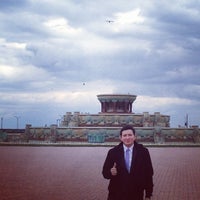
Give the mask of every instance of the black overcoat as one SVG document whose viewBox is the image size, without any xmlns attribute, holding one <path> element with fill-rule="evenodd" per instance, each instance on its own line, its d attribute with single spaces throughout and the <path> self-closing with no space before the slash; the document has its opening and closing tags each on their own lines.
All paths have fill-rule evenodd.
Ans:
<svg viewBox="0 0 200 200">
<path fill-rule="evenodd" d="M 138 200 L 143 199 L 144 191 L 146 197 L 152 196 L 153 188 L 153 169 L 151 160 L 150 155 L 148 149 L 141 144 L 134 142 L 134 146 L 133 151 L 131 167 L 130 173 L 127 171 L 124 158 L 124 154 L 123 143 L 121 143 L 113 148 L 109 150 L 105 161 L 103 167 L 102 173 L 105 179 L 110 179 L 108 188 L 109 192 L 108 197 L 109 200 Z M 117 176 L 112 176 L 110 170 L 113 166 L 115 162 L 116 164 L 117 172 Z"/>
</svg>

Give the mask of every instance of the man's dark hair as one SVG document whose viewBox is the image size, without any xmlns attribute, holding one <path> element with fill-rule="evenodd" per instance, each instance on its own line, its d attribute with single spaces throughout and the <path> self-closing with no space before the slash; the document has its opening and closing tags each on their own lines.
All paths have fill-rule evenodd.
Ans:
<svg viewBox="0 0 200 200">
<path fill-rule="evenodd" d="M 121 136 L 123 131 L 128 130 L 132 130 L 134 135 L 135 135 L 135 128 L 134 130 L 133 126 L 130 125 L 126 125 L 122 127 L 120 131 L 120 136 Z"/>
</svg>

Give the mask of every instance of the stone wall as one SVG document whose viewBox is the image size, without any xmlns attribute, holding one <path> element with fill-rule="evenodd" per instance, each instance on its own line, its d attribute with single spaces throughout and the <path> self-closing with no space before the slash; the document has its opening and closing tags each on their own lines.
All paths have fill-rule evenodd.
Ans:
<svg viewBox="0 0 200 200">
<path fill-rule="evenodd" d="M 118 114 L 120 113 L 114 114 L 103 114 L 105 113 L 97 114 L 81 114 L 78 112 L 73 113 L 69 112 L 67 112 L 63 117 L 61 124 L 61 127 L 121 127 L 126 124 L 129 124 L 135 127 L 155 127 L 153 126 L 169 127 L 170 125 L 170 117 L 167 115 L 163 115 L 158 112 L 153 113 L 155 114 L 150 114 L 147 112 L 142 113 L 144 114 Z"/>
<path fill-rule="evenodd" d="M 24 135 L 25 129 L 0 129 L 0 142 L 7 142 L 11 141 L 16 142 L 24 140 Z"/>
<path fill-rule="evenodd" d="M 66 128 L 62 127 L 58 127 L 54 125 L 50 127 L 32 127 L 31 125 L 27 125 L 26 128 L 20 131 L 15 130 L 15 132 L 7 131 L 9 130 L 0 131 L 0 142 L 38 142 L 40 141 L 50 143 L 55 143 L 71 141 L 82 142 L 94 142 L 98 143 L 107 142 L 115 142 L 119 141 L 119 137 L 120 127 L 70 127 Z M 156 127 L 136 127 L 136 133 L 138 142 L 151 143 L 159 144 L 166 143 L 174 143 L 172 142 L 180 143 L 178 142 L 185 143 L 200 143 L 200 131 L 199 127 L 185 128 L 178 128 Z"/>
<path fill-rule="evenodd" d="M 29 140 L 40 140 L 50 142 L 78 141 L 91 142 L 112 142 L 119 141 L 119 136 L 120 128 L 114 127 L 88 127 L 86 128 L 82 127 L 78 127 L 62 128 L 54 126 L 50 128 L 35 128 L 29 127 L 26 132 L 26 137 Z M 159 143 L 182 142 L 196 143 L 200 143 L 200 130 L 198 127 L 190 128 L 179 128 L 145 127 L 147 128 L 141 127 L 137 127 L 136 130 L 137 140 L 140 142 L 154 143 L 158 144 Z"/>
</svg>

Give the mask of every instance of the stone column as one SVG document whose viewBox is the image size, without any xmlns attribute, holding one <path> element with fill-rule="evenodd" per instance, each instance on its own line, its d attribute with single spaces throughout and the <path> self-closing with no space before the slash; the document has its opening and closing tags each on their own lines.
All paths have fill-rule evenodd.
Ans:
<svg viewBox="0 0 200 200">
<path fill-rule="evenodd" d="M 32 125 L 30 124 L 26 124 L 25 133 L 23 140 L 26 142 L 29 142 L 30 129 Z"/>
<path fill-rule="evenodd" d="M 105 112 L 105 106 L 106 108 L 105 101 L 102 101 L 101 104 L 101 112 Z"/>
<path fill-rule="evenodd" d="M 127 101 L 124 101 L 124 112 L 127 113 L 129 112 L 129 105 Z"/>
<path fill-rule="evenodd" d="M 56 135 L 57 131 L 57 125 L 51 125 L 50 128 L 50 141 L 54 143 L 56 143 L 57 137 L 57 133 Z"/>
<path fill-rule="evenodd" d="M 117 100 L 113 100 L 113 112 L 116 112 L 117 111 L 117 107 L 115 106 L 117 106 L 116 102 L 117 104 Z"/>
<path fill-rule="evenodd" d="M 130 101 L 130 114 L 132 111 L 132 103 Z"/>
</svg>

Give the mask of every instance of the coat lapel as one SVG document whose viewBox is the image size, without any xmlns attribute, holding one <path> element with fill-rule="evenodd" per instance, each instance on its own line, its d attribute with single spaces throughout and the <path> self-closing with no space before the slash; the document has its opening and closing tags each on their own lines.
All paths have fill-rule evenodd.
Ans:
<svg viewBox="0 0 200 200">
<path fill-rule="evenodd" d="M 119 150 L 119 154 L 120 162 L 119 160 L 120 164 L 120 166 L 124 169 L 122 170 L 126 170 L 127 171 L 125 162 L 124 153 L 123 144 L 121 143 Z"/>
<path fill-rule="evenodd" d="M 137 145 L 135 142 L 134 145 L 132 155 L 131 169 L 130 171 L 132 172 L 133 171 L 136 160 L 137 156 Z"/>
</svg>

